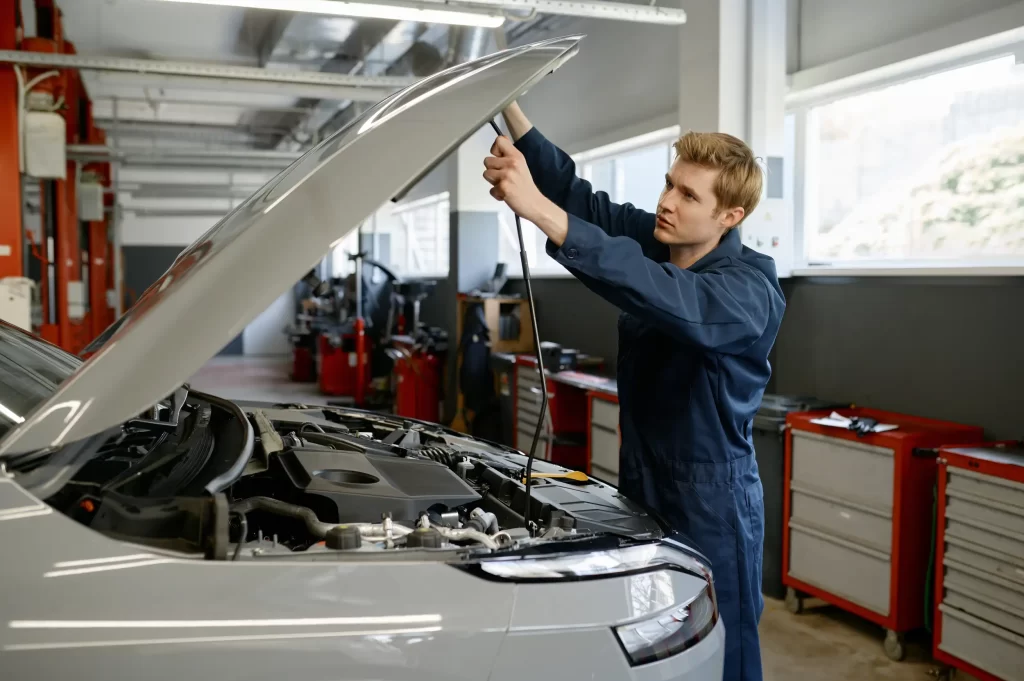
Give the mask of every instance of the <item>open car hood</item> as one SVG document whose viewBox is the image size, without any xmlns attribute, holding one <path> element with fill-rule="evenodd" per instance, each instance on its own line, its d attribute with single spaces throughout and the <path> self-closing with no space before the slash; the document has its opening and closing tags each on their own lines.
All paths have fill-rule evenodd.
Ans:
<svg viewBox="0 0 1024 681">
<path fill-rule="evenodd" d="M 331 246 L 346 236 L 385 202 L 407 191 L 481 126 L 547 74 L 576 54 L 582 36 L 569 36 L 509 49 L 458 65 L 428 77 L 378 103 L 334 135 L 310 150 L 194 242 L 141 298 L 93 344 L 95 352 L 61 387 L 0 442 L 0 456 L 55 447 L 100 433 L 137 416 L 174 391 L 322 258 Z"/>
</svg>

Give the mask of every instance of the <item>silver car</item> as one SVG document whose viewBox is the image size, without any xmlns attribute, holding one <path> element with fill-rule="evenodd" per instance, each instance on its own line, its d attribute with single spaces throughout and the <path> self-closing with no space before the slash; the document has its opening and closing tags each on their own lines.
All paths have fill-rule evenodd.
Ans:
<svg viewBox="0 0 1024 681">
<path fill-rule="evenodd" d="M 4 679 L 346 679 L 472 680 L 573 679 L 720 679 L 725 637 L 707 561 L 648 512 L 607 484 L 538 460 L 526 508 L 525 455 L 431 424 L 371 412 L 320 405 L 235 402 L 190 390 L 186 379 L 382 203 L 403 193 L 504 106 L 576 54 L 581 37 L 571 36 L 502 51 L 433 75 L 383 101 L 294 163 L 189 247 L 157 283 L 90 348 L 85 362 L 6 324 L 0 326 L 0 613 L 0 664 Z"/>
</svg>

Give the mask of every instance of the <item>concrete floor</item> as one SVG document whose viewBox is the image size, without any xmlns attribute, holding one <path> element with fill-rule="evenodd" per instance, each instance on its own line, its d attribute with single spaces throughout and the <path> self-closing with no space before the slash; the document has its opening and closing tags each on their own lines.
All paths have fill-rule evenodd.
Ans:
<svg viewBox="0 0 1024 681">
<path fill-rule="evenodd" d="M 795 616 L 787 611 L 782 601 L 766 598 L 765 609 L 760 626 L 764 681 L 847 681 L 871 679 L 881 681 L 932 681 L 941 667 L 930 658 L 927 638 L 915 638 L 907 641 L 907 658 L 902 662 L 893 662 L 886 657 L 882 647 L 884 632 L 878 627 L 833 607 L 808 601 L 803 613 Z M 289 362 L 287 358 L 253 358 L 217 357 L 201 369 L 191 380 L 192 388 L 226 397 L 279 401 L 325 402 L 316 385 L 292 383 L 288 378 Z M 969 681 L 971 677 L 957 674 L 956 681 Z"/>
</svg>

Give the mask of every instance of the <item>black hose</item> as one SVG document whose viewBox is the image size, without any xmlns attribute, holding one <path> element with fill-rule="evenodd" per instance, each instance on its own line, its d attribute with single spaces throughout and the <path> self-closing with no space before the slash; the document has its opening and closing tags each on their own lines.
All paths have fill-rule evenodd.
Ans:
<svg viewBox="0 0 1024 681">
<path fill-rule="evenodd" d="M 532 474 L 532 467 L 535 456 L 536 449 L 545 420 L 547 405 L 547 392 L 546 375 L 543 360 L 530 272 L 525 247 L 520 216 L 515 213 L 515 219 L 520 249 L 521 261 L 528 302 L 530 310 L 535 347 L 535 352 L 540 375 L 541 391 L 541 401 L 540 414 L 527 459 L 525 487 L 524 524 L 533 534 L 530 524 L 530 513 Z M 490 124 L 498 136 L 503 136 L 495 121 L 491 119 Z"/>
<path fill-rule="evenodd" d="M 324 538 L 331 525 L 320 521 L 312 510 L 268 497 L 252 497 L 239 502 L 232 507 L 232 511 L 243 515 L 254 510 L 261 510 L 302 520 L 311 534 L 319 538 Z"/>
<path fill-rule="evenodd" d="M 246 539 L 248 534 L 248 525 L 246 515 L 243 513 L 239 513 L 240 533 L 232 558 L 232 561 L 236 561 L 239 557 L 242 546 Z"/>
</svg>

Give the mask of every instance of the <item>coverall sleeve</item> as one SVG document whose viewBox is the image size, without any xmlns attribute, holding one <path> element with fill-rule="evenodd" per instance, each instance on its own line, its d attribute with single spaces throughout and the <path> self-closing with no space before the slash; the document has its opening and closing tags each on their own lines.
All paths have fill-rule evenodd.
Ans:
<svg viewBox="0 0 1024 681">
<path fill-rule="evenodd" d="M 722 266 L 706 272 L 692 272 L 668 263 L 658 263 L 644 256 L 638 244 L 626 238 L 609 236 L 595 226 L 570 215 L 568 235 L 561 248 L 547 241 L 547 252 L 593 291 L 625 312 L 660 328 L 679 341 L 709 351 L 725 354 L 737 354 L 749 348 L 766 330 L 771 314 L 772 291 L 766 280 L 755 270 L 740 264 Z"/>
<path fill-rule="evenodd" d="M 568 213 L 597 226 L 612 237 L 624 236 L 636 240 L 648 253 L 663 246 L 654 239 L 655 215 L 627 203 L 619 204 L 613 203 L 606 192 L 594 191 L 591 184 L 577 176 L 575 163 L 570 156 L 544 137 L 537 128 L 533 127 L 514 144 L 523 153 L 536 185 L 546 197 Z"/>
</svg>

